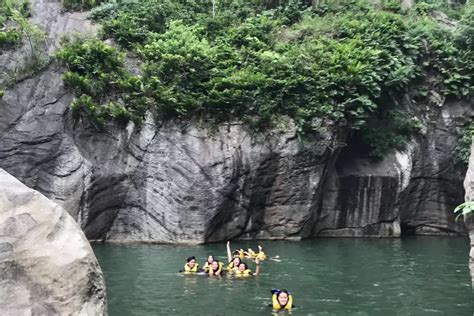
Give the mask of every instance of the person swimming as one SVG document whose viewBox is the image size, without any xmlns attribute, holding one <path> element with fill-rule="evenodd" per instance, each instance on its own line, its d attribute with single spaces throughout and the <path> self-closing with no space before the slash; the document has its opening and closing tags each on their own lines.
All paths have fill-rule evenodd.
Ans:
<svg viewBox="0 0 474 316">
<path fill-rule="evenodd" d="M 232 273 L 234 273 L 237 269 L 238 271 L 239 264 L 240 266 L 241 261 L 240 257 L 236 256 L 236 258 L 235 256 L 231 262 L 230 261 L 227 267 L 227 272 Z"/>
<path fill-rule="evenodd" d="M 212 263 L 213 263 L 214 259 L 213 255 L 209 255 L 205 264 L 204 263 L 202 270 L 203 268 L 204 272 L 208 273 L 209 272 L 209 268 Z"/>
<path fill-rule="evenodd" d="M 261 262 L 262 261 L 268 258 L 267 257 L 265 253 L 264 254 L 263 249 L 261 245 L 258 245 L 259 252 L 257 253 L 250 248 L 245 252 L 244 253 L 245 257 L 252 259 L 258 258 Z"/>
<path fill-rule="evenodd" d="M 202 271 L 202 269 L 199 269 L 199 265 L 196 261 L 195 255 L 194 256 L 188 257 L 186 261 L 187 261 L 185 265 L 184 264 L 184 269 L 179 271 L 179 272 L 190 273 L 197 273 Z"/>
<path fill-rule="evenodd" d="M 256 268 L 254 273 L 250 270 L 247 264 L 243 262 L 240 263 L 237 270 L 234 270 L 234 275 L 237 276 L 251 276 L 255 275 L 255 276 L 259 275 L 260 271 L 260 264 L 258 259 L 255 259 Z"/>
<path fill-rule="evenodd" d="M 216 260 L 214 260 L 209 267 L 208 272 L 210 276 L 214 275 L 215 276 L 219 276 L 222 274 L 223 270 L 223 263 Z"/>
<path fill-rule="evenodd" d="M 294 307 L 293 302 L 293 296 L 286 290 L 273 289 L 272 291 L 271 289 L 272 297 L 272 304 L 273 310 L 277 311 L 282 310 L 290 310 Z"/>
<path fill-rule="evenodd" d="M 248 265 L 241 260 L 240 251 L 236 252 L 234 252 L 234 256 L 233 258 L 230 246 L 230 241 L 227 241 L 226 247 L 228 260 L 229 263 L 227 267 L 227 271 L 234 274 L 238 276 L 245 276 L 258 275 L 260 271 L 259 265 L 260 265 L 259 259 L 255 257 L 255 262 L 256 266 L 255 275 L 248 267 Z"/>
</svg>

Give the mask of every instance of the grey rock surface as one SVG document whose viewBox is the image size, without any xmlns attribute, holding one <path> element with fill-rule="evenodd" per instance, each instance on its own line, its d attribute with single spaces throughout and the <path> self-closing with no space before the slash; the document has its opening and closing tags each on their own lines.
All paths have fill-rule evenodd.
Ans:
<svg viewBox="0 0 474 316">
<path fill-rule="evenodd" d="M 15 50 L 6 51 L 0 53 L 0 84 L 9 85 L 8 82 L 22 80 L 30 76 L 30 71 L 28 70 L 36 61 L 32 58 L 33 54 L 43 62 L 48 62 L 51 54 L 55 52 L 59 46 L 63 35 L 76 33 L 91 34 L 95 33 L 96 27 L 87 20 L 88 12 L 65 12 L 63 7 L 60 1 L 52 0 L 30 0 L 31 6 L 31 23 L 37 26 L 43 31 L 45 36 L 44 40 L 32 46 L 26 40 L 23 46 Z"/>
<path fill-rule="evenodd" d="M 413 139 L 407 151 L 391 154 L 381 163 L 373 163 L 360 156 L 354 148 L 341 150 L 339 145 L 349 141 L 345 126 L 328 126 L 328 131 L 320 136 L 299 141 L 291 122 L 284 133 L 275 129 L 263 135 L 249 132 L 246 127 L 236 122 L 221 125 L 210 129 L 193 122 L 156 123 L 149 117 L 143 127 L 128 125 L 126 129 L 110 126 L 100 132 L 72 119 L 69 107 L 72 97 L 63 87 L 60 70 L 52 65 L 33 77 L 23 79 L 7 90 L 0 102 L 0 166 L 28 185 L 64 207 L 79 223 L 89 239 L 116 241 L 191 242 L 221 241 L 231 238 L 283 238 L 296 239 L 314 236 L 396 237 L 405 232 L 420 234 L 468 234 L 464 226 L 454 222 L 452 209 L 462 201 L 462 179 L 465 169 L 454 164 L 452 151 L 458 139 L 457 130 L 472 114 L 472 106 L 440 98 L 425 120 L 426 128 L 423 135 Z M 77 30 L 91 33 L 95 28 L 85 19 L 86 13 L 61 13 L 59 2 L 34 0 L 33 20 L 44 28 L 49 36 L 45 50 L 50 53 L 55 51 L 60 35 Z M 0 64 L 8 65 L 7 58 L 1 55 Z"/>
<path fill-rule="evenodd" d="M 423 134 L 413 139 L 404 152 L 396 152 L 385 157 L 383 161 L 375 163 L 362 156 L 354 145 L 350 146 L 342 153 L 337 162 L 335 171 L 328 180 L 323 198 L 323 202 L 315 229 L 315 236 L 334 237 L 361 237 L 365 236 L 384 237 L 397 237 L 402 234 L 431 235 L 466 235 L 467 231 L 463 224 L 454 221 L 453 209 L 463 201 L 462 181 L 466 168 L 455 162 L 453 154 L 459 135 L 465 123 L 474 116 L 473 106 L 457 102 L 446 103 L 440 110 L 432 109 L 425 121 L 425 130 Z"/>
<path fill-rule="evenodd" d="M 41 194 L 27 187 L 0 168 L 0 314 L 5 316 L 30 315 L 106 315 L 106 302 L 105 285 L 102 273 L 88 241 L 78 225 L 67 212 Z"/>
</svg>

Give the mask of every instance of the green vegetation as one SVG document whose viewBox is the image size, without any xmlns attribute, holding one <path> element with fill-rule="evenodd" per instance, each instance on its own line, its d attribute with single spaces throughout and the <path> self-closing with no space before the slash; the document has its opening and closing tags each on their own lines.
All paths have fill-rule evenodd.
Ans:
<svg viewBox="0 0 474 316">
<path fill-rule="evenodd" d="M 113 119 L 120 123 L 125 123 L 131 120 L 140 125 L 145 113 L 142 82 L 138 77 L 131 76 L 124 68 L 124 54 L 96 39 L 85 40 L 80 38 L 64 43 L 64 48 L 58 52 L 57 57 L 69 70 L 62 76 L 66 86 L 74 90 L 78 96 L 72 103 L 72 110 L 77 116 L 89 118 L 94 125 L 99 128 L 103 126 L 107 119 Z"/>
<path fill-rule="evenodd" d="M 45 35 L 38 27 L 29 22 L 30 10 L 30 4 L 28 0 L 0 0 L 0 23 L 1 27 L 0 34 L 0 52 L 16 48 L 22 45 L 27 45 L 28 48 L 25 54 L 20 54 L 21 58 L 16 57 L 15 64 L 15 68 L 1 71 L 0 91 L 10 86 L 19 80 L 23 79 L 36 73 L 43 68 L 47 64 L 49 60 L 44 52 Z"/>
<path fill-rule="evenodd" d="M 30 15 L 30 4 L 28 0 L 0 0 L 0 51 L 13 48 L 20 43 L 23 36 L 22 22 Z"/>
<path fill-rule="evenodd" d="M 65 8 L 69 10 L 87 10 L 92 8 L 96 6 L 102 2 L 101 0 L 61 0 L 62 3 Z"/>
<path fill-rule="evenodd" d="M 459 141 L 455 149 L 454 155 L 458 161 L 467 165 L 469 161 L 469 159 L 471 152 L 471 145 L 474 139 L 474 122 L 468 122 L 464 128 Z"/>
<path fill-rule="evenodd" d="M 456 220 L 458 220 L 462 215 L 465 219 L 469 214 L 474 213 L 474 201 L 468 201 L 466 202 L 461 204 L 455 208 L 454 212 L 457 213 L 458 213 L 455 219 Z"/>
<path fill-rule="evenodd" d="M 148 109 L 159 118 L 195 118 L 216 122 L 239 118 L 255 129 L 263 129 L 289 117 L 296 122 L 300 134 L 316 132 L 321 128 L 321 121 L 347 124 L 355 129 L 361 129 L 362 137 L 371 147 L 373 158 L 379 158 L 392 148 L 402 148 L 409 136 L 422 128 L 417 118 L 409 118 L 395 101 L 410 91 L 418 91 L 417 101 L 421 103 L 431 89 L 440 92 L 446 97 L 469 98 L 473 91 L 472 8 L 466 9 L 455 34 L 435 22 L 430 15 L 437 3 L 419 3 L 412 11 L 402 12 L 395 1 L 386 1 L 375 7 L 363 1 L 317 1 L 318 5 L 312 5 L 313 1 L 283 0 L 219 1 L 124 0 L 106 2 L 94 9 L 90 15 L 103 25 L 103 38 L 111 38 L 142 61 L 141 76 L 130 76 L 121 64 L 113 69 L 97 63 L 123 59 L 117 51 L 95 40 L 69 44 L 57 55 L 70 70 L 64 77 L 68 86 L 75 90 L 78 97 L 73 104 L 74 110 L 95 123 L 118 117 L 124 122 L 130 117 L 139 123 Z M 99 60 L 89 59 L 93 47 L 103 54 Z M 74 59 L 81 60 L 81 70 L 73 66 Z M 81 49 L 81 45 L 88 45 L 90 49 Z"/>
</svg>

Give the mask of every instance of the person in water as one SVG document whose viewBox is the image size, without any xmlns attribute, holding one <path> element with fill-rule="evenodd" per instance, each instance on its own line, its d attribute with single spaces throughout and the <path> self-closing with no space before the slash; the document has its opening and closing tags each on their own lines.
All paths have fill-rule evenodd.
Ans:
<svg viewBox="0 0 474 316">
<path fill-rule="evenodd" d="M 223 267 L 223 263 L 216 260 L 214 260 L 209 267 L 208 272 L 210 276 L 214 275 L 215 276 L 220 276 L 222 273 Z"/>
<path fill-rule="evenodd" d="M 205 264 L 204 263 L 202 270 L 203 268 L 204 272 L 209 273 L 209 269 L 210 265 L 214 262 L 214 257 L 211 255 L 209 255 Z"/>
<path fill-rule="evenodd" d="M 227 268 L 227 272 L 232 273 L 233 273 L 238 270 L 238 268 L 241 262 L 241 260 L 239 256 L 235 256 L 232 260 L 228 265 Z"/>
<path fill-rule="evenodd" d="M 195 273 L 203 271 L 199 269 L 199 265 L 196 261 L 196 258 L 193 256 L 187 258 L 187 262 L 184 266 L 184 269 L 179 272 L 191 273 Z"/>
<path fill-rule="evenodd" d="M 272 306 L 275 311 L 284 310 L 291 310 L 293 306 L 294 308 L 293 301 L 293 297 L 287 290 L 283 289 L 284 290 L 275 289 L 271 291 L 272 293 Z"/>
<path fill-rule="evenodd" d="M 260 271 L 260 264 L 258 259 L 255 259 L 256 269 L 254 274 L 252 271 L 251 271 L 246 263 L 242 262 L 239 264 L 238 269 L 234 270 L 234 275 L 239 276 L 250 276 L 255 275 L 255 276 L 259 275 Z"/>
<path fill-rule="evenodd" d="M 234 274 L 240 276 L 249 275 L 257 275 L 261 272 L 260 271 L 259 265 L 260 263 L 258 258 L 255 258 L 256 269 L 255 274 L 248 268 L 248 265 L 241 260 L 240 251 L 236 253 L 234 251 L 234 257 L 232 257 L 232 254 L 230 245 L 230 241 L 228 241 L 226 245 L 227 254 L 228 260 L 229 263 L 227 267 L 227 271 Z"/>
<path fill-rule="evenodd" d="M 268 258 L 267 257 L 265 253 L 264 254 L 263 249 L 261 245 L 258 245 L 259 252 L 257 253 L 256 253 L 250 248 L 246 251 L 248 252 L 244 252 L 244 255 L 248 258 L 254 259 L 257 258 L 261 261 L 262 261 Z"/>
</svg>

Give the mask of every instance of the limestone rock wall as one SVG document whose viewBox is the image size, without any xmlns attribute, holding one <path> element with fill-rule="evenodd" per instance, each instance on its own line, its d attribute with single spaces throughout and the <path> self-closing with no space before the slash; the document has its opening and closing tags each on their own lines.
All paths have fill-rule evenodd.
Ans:
<svg viewBox="0 0 474 316">
<path fill-rule="evenodd" d="M 79 226 L 66 211 L 39 193 L 25 186 L 0 168 L 0 314 L 7 316 L 28 315 L 106 315 L 106 302 L 105 285 L 101 270 L 90 246 Z"/>
<path fill-rule="evenodd" d="M 349 146 L 342 151 L 339 145 L 349 141 L 346 126 L 332 126 L 322 135 L 300 142 L 291 123 L 285 131 L 271 130 L 264 135 L 252 133 L 237 122 L 206 128 L 194 122 L 178 122 L 156 123 L 150 117 L 142 127 L 130 125 L 125 129 L 109 126 L 103 131 L 93 130 L 72 119 L 69 107 L 72 97 L 63 87 L 60 70 L 53 63 L 39 74 L 21 80 L 7 90 L 0 102 L 0 166 L 30 187 L 37 190 L 62 206 L 77 220 L 89 239 L 116 241 L 193 242 L 221 241 L 230 238 L 302 238 L 314 236 L 358 236 L 395 237 L 408 231 L 418 234 L 467 234 L 464 226 L 454 222 L 452 209 L 462 201 L 462 176 L 466 169 L 453 164 L 452 152 L 458 137 L 456 131 L 472 114 L 472 106 L 456 102 L 441 104 L 425 119 L 426 129 L 423 135 L 415 138 L 405 152 L 392 154 L 376 165 L 365 159 Z M 49 36 L 44 51 L 51 54 L 57 47 L 60 35 L 74 31 L 93 32 L 94 28 L 86 19 L 87 13 L 62 13 L 59 1 L 34 0 L 32 20 L 43 28 Z M 11 70 L 26 52 L 21 50 L 0 55 L 0 65 Z"/>
<path fill-rule="evenodd" d="M 397 237 L 401 234 L 432 235 L 466 235 L 467 231 L 463 224 L 454 221 L 453 209 L 463 201 L 462 181 L 466 168 L 455 161 L 453 154 L 457 141 L 465 123 L 474 117 L 472 105 L 459 102 L 448 102 L 438 109 L 430 111 L 424 121 L 425 129 L 422 134 L 414 138 L 404 152 L 396 152 L 387 156 L 383 161 L 375 163 L 363 157 L 356 145 L 349 144 L 338 160 L 335 169 L 326 186 L 323 201 L 315 229 L 315 236 L 333 236 L 356 237 L 368 236 L 383 237 Z"/>
</svg>

